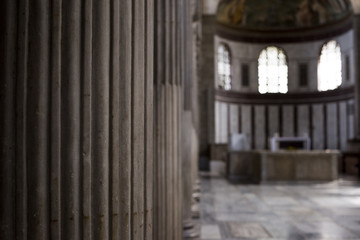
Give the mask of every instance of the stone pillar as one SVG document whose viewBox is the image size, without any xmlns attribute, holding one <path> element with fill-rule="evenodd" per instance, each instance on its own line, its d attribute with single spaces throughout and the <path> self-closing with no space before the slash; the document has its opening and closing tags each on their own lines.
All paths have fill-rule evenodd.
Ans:
<svg viewBox="0 0 360 240">
<path fill-rule="evenodd" d="M 15 182 L 16 166 L 13 160 L 16 156 L 15 154 L 16 142 L 16 134 L 15 130 L 16 126 L 14 109 L 16 104 L 13 94 L 16 88 L 16 51 L 17 31 L 16 33 L 17 23 L 16 12 L 18 7 L 15 1 L 9 1 L 5 4 L 2 4 L 0 12 L 0 28 L 2 35 L 0 39 L 0 64 L 0 112 L 0 135 L 0 145 L 1 149 L 0 154 L 0 193 L 2 197 L 0 199 L 0 239 L 15 239 L 15 234 L 14 230 L 15 226 L 14 222 L 16 218 L 14 212 L 15 204 L 14 200 L 16 192 L 15 191 Z M 23 230 L 24 228 L 20 229 L 22 235 L 24 236 Z"/>
<path fill-rule="evenodd" d="M 49 206 L 50 201 L 49 188 L 49 178 L 48 171 L 49 165 L 48 156 L 50 151 L 49 146 L 50 141 L 48 132 L 50 127 L 48 119 L 49 115 L 49 89 L 50 85 L 49 81 L 50 55 L 50 25 L 50 5 L 48 1 L 37 0 L 29 4 L 28 38 L 29 40 L 28 49 L 28 61 L 26 94 L 27 98 L 25 112 L 26 130 L 26 153 L 25 153 L 27 168 L 27 208 L 28 216 L 27 233 L 30 238 L 42 240 L 48 239 L 50 230 L 49 223 L 50 225 Z"/>
<path fill-rule="evenodd" d="M 184 235 L 186 237 L 196 237 L 200 234 L 194 228 L 194 223 L 192 220 L 192 206 L 193 200 L 192 195 L 197 176 L 198 164 L 198 141 L 197 137 L 198 131 L 198 99 L 196 78 L 197 80 L 196 64 L 197 64 L 194 51 L 196 51 L 196 40 L 193 21 L 196 18 L 194 13 L 197 5 L 197 1 L 185 1 L 183 9 L 185 17 L 183 20 L 184 22 L 184 52 L 185 60 L 183 63 L 183 101 L 182 132 L 183 156 L 182 154 L 183 182 L 183 210 L 184 226 L 185 230 Z"/>
<path fill-rule="evenodd" d="M 199 110 L 199 120 L 202 124 L 199 126 L 200 154 L 202 157 L 206 157 L 209 159 L 203 159 L 203 164 L 209 163 L 210 157 L 210 147 L 215 141 L 215 134 L 214 111 L 215 107 L 214 90 L 215 69 L 214 58 L 215 54 L 214 49 L 215 27 L 216 21 L 216 8 L 218 1 L 203 1 L 204 7 L 204 12 L 201 18 L 202 31 L 201 44 L 201 65 L 200 69 L 201 73 L 198 80 L 199 82 L 198 86 L 199 90 L 199 105 L 202 106 Z M 211 9 L 215 12 L 207 12 Z"/>
<path fill-rule="evenodd" d="M 182 131 L 182 146 L 183 150 L 182 163 L 182 168 L 187 171 L 183 171 L 183 201 L 184 205 L 183 212 L 184 221 L 185 225 L 192 225 L 191 216 L 191 201 L 192 187 L 191 160 L 191 131 L 192 127 L 191 122 L 191 89 L 192 69 L 192 65 L 191 24 L 190 1 L 184 1 L 183 12 L 185 16 L 183 20 L 184 24 L 184 55 L 191 59 L 188 62 L 184 57 L 183 68 L 183 100 Z"/>
<path fill-rule="evenodd" d="M 83 7 L 83 17 L 84 21 L 82 26 L 83 30 L 83 50 L 82 55 L 83 59 L 82 64 L 83 72 L 81 98 L 81 114 L 83 118 L 81 128 L 81 163 L 82 167 L 81 172 L 82 175 L 81 180 L 82 190 L 81 188 L 82 200 L 82 206 L 81 211 L 83 219 L 82 234 L 84 238 L 91 239 L 93 235 L 92 232 L 92 186 L 91 188 L 92 180 L 92 152 L 91 131 L 92 133 L 91 124 L 92 123 L 91 116 L 91 106 L 92 100 L 91 96 L 92 92 L 92 62 L 93 64 L 92 51 L 93 44 L 92 40 L 93 32 L 92 28 L 93 24 L 92 12 L 93 14 L 93 6 L 92 1 L 86 1 Z"/>
<path fill-rule="evenodd" d="M 357 139 L 360 139 L 360 68 L 358 67 L 360 63 L 360 14 L 359 9 L 355 9 L 358 10 L 354 16 L 354 23 L 353 27 L 354 31 L 354 61 L 355 81 L 355 132 L 356 130 L 355 135 Z"/>
<path fill-rule="evenodd" d="M 60 167 L 60 175 L 54 174 L 61 179 L 60 186 L 60 201 L 66 203 L 61 206 L 61 214 L 60 219 L 72 219 L 72 221 L 62 221 L 60 234 L 63 238 L 70 239 L 76 239 L 80 238 L 80 215 L 75 213 L 80 212 L 80 177 L 78 177 L 80 169 L 80 159 L 79 155 L 80 143 L 80 110 L 81 60 L 81 50 L 80 46 L 81 42 L 81 1 L 76 0 L 63 5 L 62 12 L 62 32 L 61 45 L 55 48 L 59 50 L 60 56 L 56 55 L 60 60 L 59 65 L 61 80 L 58 88 L 53 89 L 57 99 L 60 97 L 61 101 L 56 103 L 56 109 L 59 108 L 58 112 L 54 113 L 60 118 L 58 123 L 54 115 L 53 119 L 59 128 L 53 129 L 61 135 L 57 136 L 53 136 L 53 139 L 60 142 L 60 151 L 53 154 L 60 154 L 62 161 L 56 167 Z M 104 51 L 104 60 L 108 59 L 108 53 Z M 54 191 L 58 192 L 58 186 L 54 186 Z M 106 113 L 101 114 L 106 118 Z M 60 206 L 54 206 L 56 210 Z M 58 171 L 55 167 L 54 171 Z"/>
<path fill-rule="evenodd" d="M 183 23 L 177 20 L 184 0 L 177 1 L 173 0 L 169 1 L 161 0 L 155 1 L 155 53 L 154 84 L 154 143 L 155 147 L 154 158 L 154 225 L 153 238 L 161 240 L 173 239 L 178 240 L 182 240 L 182 176 L 180 135 L 181 123 L 180 118 L 182 114 L 180 110 L 181 94 L 181 83 L 180 78 L 181 65 L 177 63 L 185 56 L 180 55 L 180 49 L 182 42 L 182 38 L 176 36 Z"/>
<path fill-rule="evenodd" d="M 22 1 L 5 0 L 0 3 L 0 29 L 2 37 L 0 41 L 0 187 L 0 239 L 34 239 L 41 240 L 54 239 L 91 239 L 95 240 L 118 239 L 124 240 L 131 239 L 144 240 L 153 239 L 153 127 L 154 51 L 153 47 L 154 27 L 154 9 L 153 0 L 123 1 L 119 0 L 87 1 L 40 0 Z M 178 181 L 173 172 L 169 172 L 172 182 Z M 173 225 L 168 232 L 182 227 Z M 173 147 L 178 143 L 175 139 L 169 144 Z M 178 199 L 179 194 L 175 192 L 173 197 Z M 168 188 L 162 188 L 163 193 L 168 192 Z"/>
<path fill-rule="evenodd" d="M 166 135 L 165 126 L 166 122 L 165 99 L 166 92 L 165 85 L 165 47 L 164 49 L 165 41 L 165 0 L 157 0 L 155 3 L 155 40 L 154 38 L 155 56 L 154 61 L 156 63 L 154 70 L 154 108 L 155 112 L 154 119 L 154 139 L 155 149 L 154 160 L 155 158 L 154 167 L 155 167 L 154 172 L 155 179 L 154 184 L 154 226 L 153 237 L 154 239 L 165 240 L 167 232 L 167 213 L 168 215 L 166 200 L 167 187 L 166 182 L 166 162 L 165 139 Z"/>
<path fill-rule="evenodd" d="M 353 20 L 354 42 L 354 64 L 353 64 L 355 75 L 355 137 L 360 140 L 360 70 L 358 66 L 359 66 L 360 62 L 360 2 L 357 0 L 351 0 L 354 12 Z"/>
</svg>

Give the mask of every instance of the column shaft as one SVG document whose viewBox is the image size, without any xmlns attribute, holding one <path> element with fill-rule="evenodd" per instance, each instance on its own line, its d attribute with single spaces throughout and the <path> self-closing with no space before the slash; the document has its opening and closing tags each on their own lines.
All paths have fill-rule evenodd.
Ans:
<svg viewBox="0 0 360 240">
<path fill-rule="evenodd" d="M 144 194 L 145 196 L 145 227 L 144 240 L 153 239 L 153 225 L 154 214 L 153 216 L 154 204 L 153 200 L 154 198 L 154 160 L 154 130 L 153 132 L 154 124 L 154 60 L 154 16 L 153 18 L 154 10 L 154 0 L 147 0 L 145 6 L 145 17 L 146 15 L 145 24 L 145 35 L 146 39 L 145 48 L 146 57 L 145 70 L 145 136 L 145 174 L 144 178 L 145 190 Z"/>
<path fill-rule="evenodd" d="M 81 42 L 81 0 L 75 0 L 63 5 L 62 14 L 61 63 L 61 86 L 57 85 L 61 90 L 61 157 L 62 161 L 60 165 L 53 166 L 55 172 L 60 166 L 61 172 L 61 232 L 64 239 L 80 239 L 80 105 L 81 65 L 81 50 L 80 46 Z M 54 124 L 57 124 L 58 119 L 54 119 Z M 54 139 L 59 136 L 53 135 Z M 55 144 L 58 145 L 57 141 Z"/>
<path fill-rule="evenodd" d="M 92 54 L 92 93 L 91 104 L 92 136 L 91 140 L 92 158 L 92 210 L 92 230 L 94 239 L 109 239 L 109 210 L 108 206 L 109 202 L 109 117 L 109 93 L 110 39 L 110 0 L 93 1 L 93 37 L 92 45 L 93 49 Z"/>
<path fill-rule="evenodd" d="M 355 137 L 359 139 L 360 139 L 360 70 L 358 66 L 359 66 L 360 62 L 360 15 L 355 13 L 354 18 L 354 23 L 353 27 L 354 31 L 354 65 L 353 63 L 355 74 L 355 125 Z"/>
<path fill-rule="evenodd" d="M 131 33 L 132 29 L 132 5 L 131 1 L 120 1 L 120 49 L 119 47 L 120 55 L 120 68 L 119 75 L 120 79 L 119 96 L 120 97 L 119 102 L 120 128 L 119 137 L 120 143 L 118 147 L 120 156 L 119 157 L 119 175 L 120 187 L 119 204 L 120 202 L 119 211 L 119 216 L 120 240 L 126 240 L 131 239 L 131 192 L 132 188 L 131 181 L 131 147 L 132 143 L 131 134 L 131 123 L 132 119 L 131 114 L 131 101 L 132 57 L 132 41 L 133 37 Z"/>
<path fill-rule="evenodd" d="M 16 168 L 16 194 L 15 198 L 16 206 L 16 210 L 15 239 L 19 240 L 23 240 L 27 239 L 27 214 L 28 210 L 27 205 L 27 171 L 26 148 L 26 97 L 28 60 L 28 36 L 29 4 L 27 0 L 18 2 L 18 39 L 17 46 L 18 48 L 16 58 L 17 56 L 17 68 L 16 91 L 15 95 L 16 121 L 15 132 L 16 130 L 16 156 L 15 160 Z"/>
<path fill-rule="evenodd" d="M 1 153 L 0 171 L 0 239 L 19 239 L 53 240 L 68 239 L 105 240 L 109 239 L 138 240 L 180 240 L 182 236 L 182 189 L 181 148 L 179 144 L 182 112 L 180 77 L 180 61 L 184 56 L 179 56 L 182 38 L 178 39 L 179 29 L 183 22 L 178 21 L 179 6 L 175 0 L 94 1 L 90 0 L 47 0 L 21 1 L 5 0 L 1 3 L 0 28 L 3 37 L 0 41 L 0 114 Z"/>
<path fill-rule="evenodd" d="M 145 106 L 144 108 L 145 99 L 144 64 L 145 64 L 144 60 L 145 56 L 144 49 L 145 43 L 144 38 L 145 28 L 144 23 L 145 5 L 143 0 L 135 0 L 133 3 L 133 9 L 134 19 L 133 25 L 134 29 L 133 34 L 134 46 L 133 44 L 132 75 L 132 153 L 132 200 L 132 208 L 131 215 L 132 222 L 131 239 L 139 240 L 144 238 L 144 189 L 144 164 L 145 156 L 144 141 L 145 121 L 144 116 Z"/>
<path fill-rule="evenodd" d="M 8 2 L 4 7 L 2 3 L 2 17 L 1 30 L 5 33 L 2 35 L 0 55 L 1 53 L 1 65 L 0 70 L 2 77 L 0 84 L 0 112 L 1 110 L 0 127 L 1 134 L 0 143 L 1 148 L 0 157 L 0 189 L 1 193 L 0 204 L 0 225 L 2 228 L 0 234 L 0 239 L 12 239 L 15 237 L 13 233 L 15 217 L 13 209 L 14 209 L 14 193 L 15 189 L 14 178 L 14 174 L 15 164 L 13 160 L 15 157 L 15 118 L 14 106 L 15 107 L 14 97 L 15 91 L 16 65 L 16 53 L 15 55 L 17 33 L 16 32 L 17 24 L 16 13 L 17 9 L 16 2 Z"/>
<path fill-rule="evenodd" d="M 82 223 L 81 231 L 82 238 L 91 240 L 93 239 L 92 214 L 92 196 L 93 192 L 92 187 L 92 145 L 91 141 L 92 129 L 92 80 L 93 74 L 92 67 L 93 61 L 92 56 L 93 40 L 92 42 L 93 32 L 93 7 L 92 0 L 86 0 L 83 4 L 82 38 L 82 65 L 83 73 L 82 71 L 81 94 L 81 153 L 80 157 L 81 163 L 81 208 L 81 215 Z"/>
<path fill-rule="evenodd" d="M 49 30 L 49 15 L 50 5 L 48 1 L 44 0 L 37 0 L 29 4 L 29 44 L 27 94 L 27 134 L 26 132 L 27 140 L 27 152 L 28 190 L 28 238 L 42 240 L 49 239 L 49 177 L 48 173 L 49 165 L 49 122 L 48 118 L 49 114 L 49 65 L 50 61 L 49 56 L 50 43 Z"/>
</svg>

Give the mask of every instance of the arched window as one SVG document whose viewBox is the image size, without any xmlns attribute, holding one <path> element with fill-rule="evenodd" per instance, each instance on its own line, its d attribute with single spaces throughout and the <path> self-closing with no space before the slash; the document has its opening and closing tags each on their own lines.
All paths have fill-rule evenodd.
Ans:
<svg viewBox="0 0 360 240">
<path fill-rule="evenodd" d="M 226 45 L 222 44 L 220 44 L 218 48 L 217 55 L 217 62 L 218 82 L 218 87 L 226 90 L 230 90 L 231 88 L 231 64 L 230 53 L 229 49 Z"/>
<path fill-rule="evenodd" d="M 258 61 L 258 65 L 259 83 L 258 89 L 261 94 L 268 93 L 288 93 L 288 69 L 286 57 L 285 53 L 282 49 L 273 46 L 269 46 L 261 51 Z"/>
<path fill-rule="evenodd" d="M 321 91 L 333 90 L 334 89 L 341 85 L 342 81 L 342 72 L 341 53 L 339 44 L 335 41 L 332 40 L 323 45 L 320 56 L 318 66 L 318 90 Z"/>
</svg>

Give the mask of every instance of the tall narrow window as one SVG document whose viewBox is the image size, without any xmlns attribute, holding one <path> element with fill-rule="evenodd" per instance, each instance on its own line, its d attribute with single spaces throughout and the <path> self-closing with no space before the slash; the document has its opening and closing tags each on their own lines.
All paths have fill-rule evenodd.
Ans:
<svg viewBox="0 0 360 240">
<path fill-rule="evenodd" d="M 242 86 L 244 87 L 248 87 L 249 85 L 249 65 L 247 64 L 242 64 L 241 67 L 242 82 Z"/>
<path fill-rule="evenodd" d="M 225 90 L 230 90 L 231 88 L 231 64 L 230 53 L 229 49 L 226 45 L 222 44 L 220 44 L 218 48 L 217 56 L 218 84 L 219 88 L 221 88 Z"/>
<path fill-rule="evenodd" d="M 299 83 L 300 87 L 307 87 L 308 85 L 308 65 L 305 63 L 301 63 L 299 66 Z"/>
<path fill-rule="evenodd" d="M 321 52 L 318 67 L 318 91 L 324 91 L 336 89 L 337 87 L 341 85 L 342 81 L 342 74 L 341 70 L 342 68 L 341 57 L 341 53 L 339 44 L 335 41 L 330 41 L 323 45 Z"/>
<path fill-rule="evenodd" d="M 258 89 L 261 94 L 268 93 L 288 93 L 288 69 L 286 57 L 285 52 L 281 49 L 277 47 L 271 46 L 263 50 L 260 54 L 258 61 L 259 85 Z"/>
</svg>

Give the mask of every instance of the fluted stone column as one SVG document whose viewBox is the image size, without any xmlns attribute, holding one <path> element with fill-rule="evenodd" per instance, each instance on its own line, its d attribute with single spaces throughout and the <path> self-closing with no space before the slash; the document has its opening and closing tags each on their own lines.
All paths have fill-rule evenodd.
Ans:
<svg viewBox="0 0 360 240">
<path fill-rule="evenodd" d="M 182 150 L 180 141 L 181 137 L 180 133 L 182 126 L 180 119 L 182 115 L 182 90 L 181 69 L 182 65 L 180 63 L 185 56 L 181 54 L 183 47 L 183 38 L 179 37 L 183 34 L 182 27 L 183 25 L 181 11 L 181 7 L 184 1 L 166 0 L 155 1 L 155 57 L 154 80 L 155 84 L 154 91 L 154 143 L 155 147 L 154 160 L 154 225 L 153 238 L 161 240 L 173 239 L 178 240 L 182 240 L 182 198 L 183 194 L 182 185 Z"/>
<path fill-rule="evenodd" d="M 92 198 L 92 146 L 91 135 L 92 129 L 91 127 L 92 121 L 91 117 L 92 113 L 91 109 L 92 97 L 92 66 L 93 62 L 92 53 L 93 43 L 92 39 L 93 33 L 93 17 L 92 19 L 93 6 L 92 1 L 86 1 L 83 6 L 83 23 L 82 27 L 83 31 L 83 50 L 82 55 L 83 59 L 82 64 L 83 71 L 82 76 L 81 107 L 82 122 L 81 127 L 81 186 L 82 204 L 81 211 L 83 219 L 82 220 L 82 234 L 83 238 L 92 239 Z"/>
<path fill-rule="evenodd" d="M 197 76 L 196 69 L 197 60 L 194 58 L 196 49 L 194 40 L 196 39 L 193 24 L 193 20 L 196 2 L 194 1 L 185 1 L 183 7 L 184 21 L 184 50 L 185 62 L 182 63 L 184 71 L 183 82 L 183 92 L 184 100 L 183 98 L 182 133 L 182 142 L 183 146 L 182 165 L 184 170 L 183 173 L 183 218 L 185 230 L 185 237 L 196 236 L 199 234 L 191 228 L 195 225 L 192 220 L 192 195 L 197 177 L 198 167 L 198 138 L 197 134 L 198 114 L 197 115 L 198 107 L 198 100 L 196 84 L 196 78 Z"/>
<path fill-rule="evenodd" d="M 154 68 L 154 84 L 155 82 L 154 91 L 154 142 L 155 146 L 154 159 L 154 225 L 153 238 L 161 240 L 165 238 L 166 221 L 165 216 L 166 212 L 165 199 L 165 180 L 164 182 L 165 175 L 164 136 L 165 136 L 163 127 L 165 122 L 164 111 L 164 89 L 163 87 L 165 79 L 164 74 L 164 69 L 161 63 L 164 63 L 164 51 L 163 47 L 164 37 L 164 0 L 157 0 L 155 3 L 155 29 L 154 60 L 157 64 Z"/>
<path fill-rule="evenodd" d="M 16 126 L 15 117 L 15 111 L 14 111 L 16 104 L 13 94 L 16 88 L 16 50 L 17 33 L 16 31 L 18 18 L 16 20 L 17 3 L 14 1 L 2 6 L 0 11 L 0 25 L 2 36 L 0 39 L 0 52 L 1 56 L 0 61 L 0 72 L 1 76 L 0 89 L 0 107 L 1 111 L 0 124 L 0 130 L 1 134 L 0 143 L 1 148 L 0 157 L 0 191 L 2 197 L 0 199 L 0 239 L 15 239 L 15 234 L 14 230 L 15 226 L 14 222 L 15 218 L 15 214 L 13 210 L 15 207 L 14 199 L 16 194 L 15 187 L 16 166 L 13 161 L 17 156 L 15 155 L 16 141 L 16 137 L 17 133 L 15 131 Z"/>
<path fill-rule="evenodd" d="M 131 117 L 132 107 L 131 94 L 132 84 L 132 46 L 133 36 L 128 33 L 132 31 L 132 18 L 131 13 L 133 6 L 130 1 L 120 1 L 120 31 L 119 36 L 122 40 L 119 47 L 120 57 L 119 61 L 120 63 L 119 75 L 120 77 L 119 100 L 121 108 L 119 108 L 120 128 L 119 142 L 120 141 L 118 152 L 120 156 L 119 165 L 119 179 L 122 184 L 119 200 L 119 216 L 120 234 L 119 239 L 131 239 L 131 226 L 132 224 L 131 219 L 132 213 L 131 194 L 132 188 L 131 179 L 132 175 L 131 170 L 132 142 L 131 137 L 132 115 Z"/>
<path fill-rule="evenodd" d="M 355 83 L 355 137 L 360 140 L 360 70 L 358 66 L 359 66 L 360 62 L 360 2 L 357 0 L 351 0 L 354 12 L 353 20 L 354 42 L 354 61 Z"/>
<path fill-rule="evenodd" d="M 154 6 L 152 0 L 123 1 L 119 0 L 93 0 L 83 1 L 47 0 L 21 1 L 3 0 L 0 5 L 0 28 L 2 37 L 0 41 L 0 147 L 0 239 L 55 239 L 91 239 L 95 240 L 118 239 L 153 239 L 153 159 L 154 65 Z M 175 184 L 178 179 L 172 170 L 169 176 Z M 172 231 L 182 226 L 170 226 Z M 170 144 L 177 145 L 176 138 Z M 163 193 L 167 193 L 169 189 L 163 188 Z"/>
</svg>

